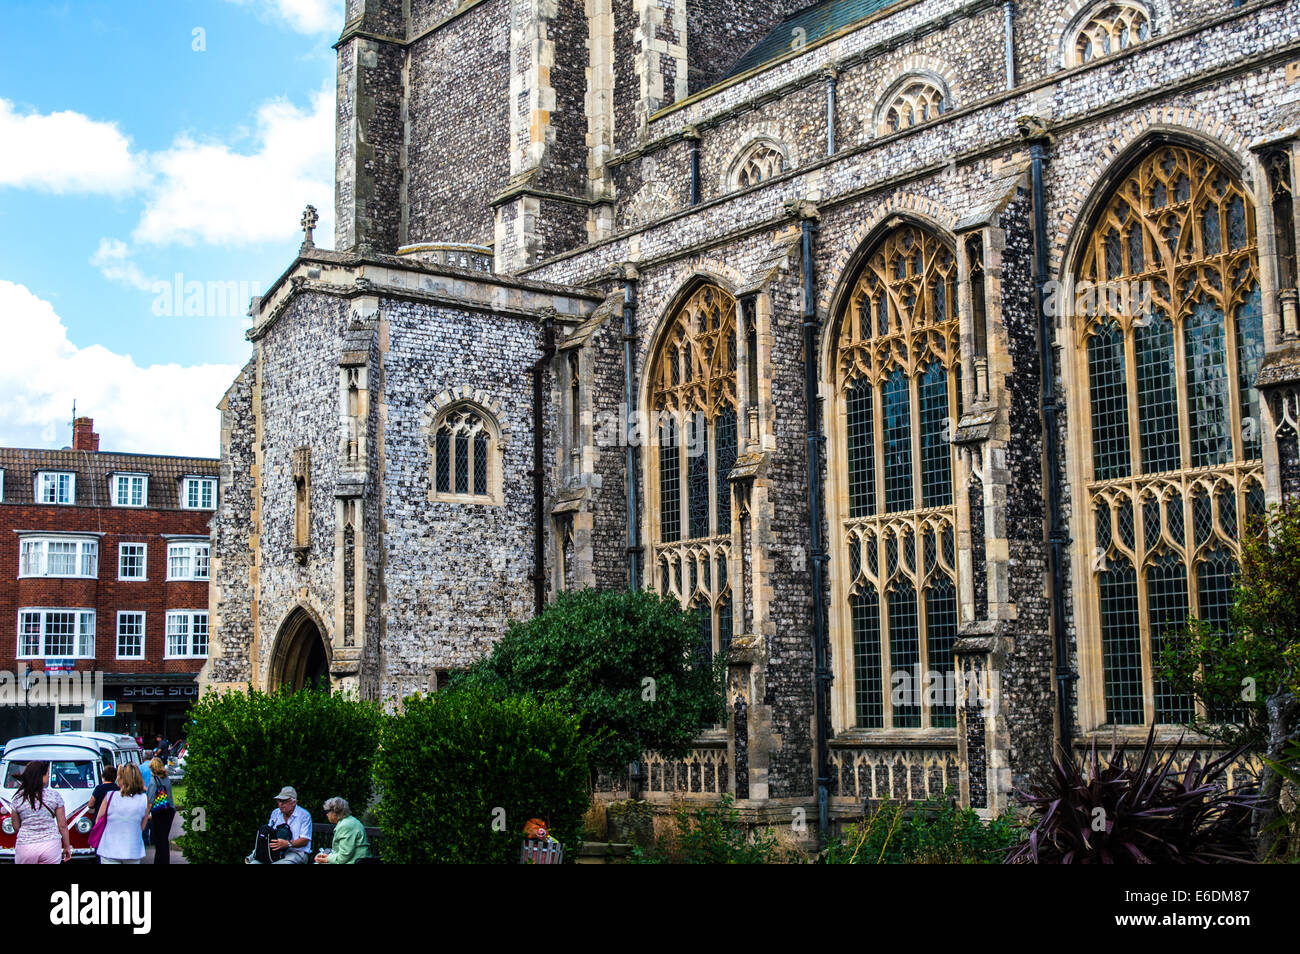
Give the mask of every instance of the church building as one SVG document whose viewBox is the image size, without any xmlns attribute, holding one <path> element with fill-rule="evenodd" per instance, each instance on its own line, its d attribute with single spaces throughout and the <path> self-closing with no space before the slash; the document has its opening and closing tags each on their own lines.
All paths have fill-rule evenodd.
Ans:
<svg viewBox="0 0 1300 954">
<path fill-rule="evenodd" d="M 1242 532 L 1249 519 L 1300 487 L 1300 358 L 1294 189 L 1300 136 L 1300 0 L 348 0 L 338 59 L 335 250 L 316 248 L 310 208 L 302 250 L 253 308 L 252 357 L 223 399 L 220 499 L 213 525 L 207 687 L 330 685 L 389 703 L 437 688 L 564 589 L 649 587 L 698 612 L 702 644 L 727 657 L 727 717 L 681 762 L 648 755 L 649 799 L 734 797 L 748 819 L 779 824 L 801 810 L 825 825 L 861 812 L 864 800 L 952 794 L 979 811 L 1001 812 L 1060 747 L 1180 732 L 1195 704 L 1159 680 L 1154 663 L 1189 615 L 1226 625 Z"/>
</svg>

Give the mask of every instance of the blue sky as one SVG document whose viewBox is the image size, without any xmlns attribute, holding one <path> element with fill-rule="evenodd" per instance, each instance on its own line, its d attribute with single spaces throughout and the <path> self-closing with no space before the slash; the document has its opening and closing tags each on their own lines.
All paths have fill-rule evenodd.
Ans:
<svg viewBox="0 0 1300 954">
<path fill-rule="evenodd" d="M 65 3 L 5 0 L 0 65 L 0 329 L 13 357 L 0 365 L 0 446 L 58 447 L 70 443 L 71 406 L 94 419 L 105 450 L 218 455 L 218 400 L 251 351 L 245 338 L 247 295 L 259 293 L 290 264 L 301 239 L 298 221 L 308 201 L 321 211 L 316 243 L 332 246 L 334 43 L 342 28 L 344 0 L 75 0 Z"/>
</svg>

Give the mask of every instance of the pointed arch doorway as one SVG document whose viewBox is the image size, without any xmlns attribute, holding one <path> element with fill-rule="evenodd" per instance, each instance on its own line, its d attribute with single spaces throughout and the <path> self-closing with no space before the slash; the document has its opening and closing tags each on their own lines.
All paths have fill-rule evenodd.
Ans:
<svg viewBox="0 0 1300 954">
<path fill-rule="evenodd" d="M 294 691 L 306 688 L 328 693 L 331 687 L 329 653 L 322 627 L 314 615 L 301 606 L 290 613 L 280 629 L 272 656 L 268 679 L 268 689 L 275 692 L 284 686 Z"/>
</svg>

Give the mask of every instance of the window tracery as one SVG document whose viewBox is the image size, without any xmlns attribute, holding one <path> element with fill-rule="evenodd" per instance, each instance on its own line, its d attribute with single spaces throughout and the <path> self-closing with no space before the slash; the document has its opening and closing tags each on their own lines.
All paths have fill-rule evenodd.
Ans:
<svg viewBox="0 0 1300 954">
<path fill-rule="evenodd" d="M 1221 164 L 1196 150 L 1170 145 L 1147 156 L 1114 189 L 1088 237 L 1078 283 L 1080 347 L 1088 384 L 1091 436 L 1086 485 L 1090 525 L 1084 537 L 1095 547 L 1092 563 L 1105 718 L 1110 724 L 1186 723 L 1193 713 L 1191 698 L 1174 693 L 1152 674 L 1162 651 L 1192 616 L 1225 628 L 1243 521 L 1264 507 L 1258 394 L 1254 386 L 1264 345 L 1254 208 L 1240 180 Z"/>
<path fill-rule="evenodd" d="M 726 651 L 733 633 L 732 589 L 729 577 L 732 552 L 732 503 L 729 477 L 738 453 L 736 335 L 736 301 L 717 285 L 706 284 L 697 289 L 677 311 L 651 365 L 650 402 L 656 440 L 649 455 L 653 491 L 649 502 L 652 509 L 655 584 L 661 594 L 676 596 L 686 608 L 700 611 L 701 646 L 712 652 Z"/>
<path fill-rule="evenodd" d="M 844 449 L 839 475 L 841 485 L 834 525 L 845 577 L 835 611 L 841 633 L 851 634 L 854 722 L 860 728 L 951 728 L 957 723 L 952 695 L 925 693 L 952 678 L 958 621 L 956 533 L 950 433 L 960 414 L 960 363 L 955 258 L 952 248 L 928 232 L 909 224 L 891 230 L 867 259 L 842 316 L 834 352 L 833 378 L 837 394 L 836 444 Z"/>
</svg>

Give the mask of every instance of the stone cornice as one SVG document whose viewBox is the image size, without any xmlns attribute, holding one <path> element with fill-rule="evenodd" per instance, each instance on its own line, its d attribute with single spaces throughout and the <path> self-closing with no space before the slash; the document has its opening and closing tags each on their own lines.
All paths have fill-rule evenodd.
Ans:
<svg viewBox="0 0 1300 954">
<path fill-rule="evenodd" d="M 603 295 L 593 290 L 515 278 L 390 255 L 306 249 L 249 310 L 255 325 L 245 335 L 251 342 L 261 339 L 278 321 L 294 298 L 306 291 L 349 300 L 364 297 L 398 299 L 458 309 L 486 312 L 536 320 L 541 309 L 550 309 L 562 324 L 579 324 L 605 299 Z"/>
</svg>

